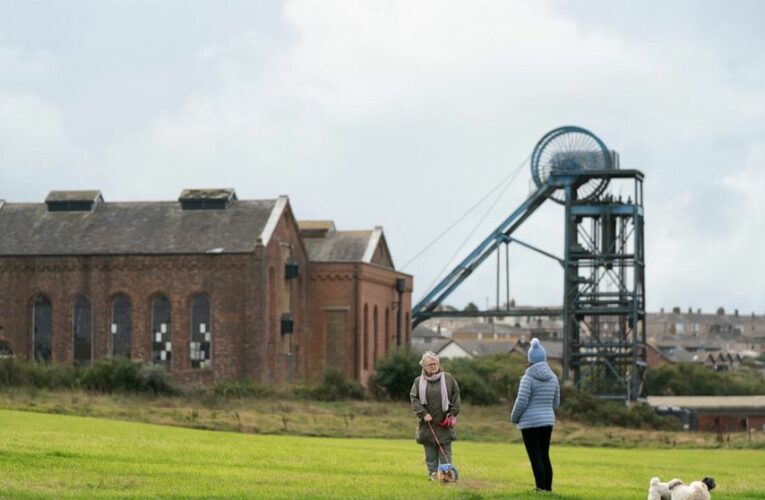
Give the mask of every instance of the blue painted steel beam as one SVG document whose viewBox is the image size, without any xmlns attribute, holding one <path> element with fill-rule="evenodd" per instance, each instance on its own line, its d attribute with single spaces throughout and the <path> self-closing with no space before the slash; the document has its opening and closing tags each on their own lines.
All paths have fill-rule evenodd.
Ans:
<svg viewBox="0 0 765 500">
<path fill-rule="evenodd" d="M 545 183 L 533 193 L 506 219 L 461 262 L 422 299 L 415 306 L 412 310 L 412 321 L 415 326 L 429 317 L 429 313 L 444 301 L 499 245 L 541 205 L 557 187 L 549 183 Z"/>
</svg>

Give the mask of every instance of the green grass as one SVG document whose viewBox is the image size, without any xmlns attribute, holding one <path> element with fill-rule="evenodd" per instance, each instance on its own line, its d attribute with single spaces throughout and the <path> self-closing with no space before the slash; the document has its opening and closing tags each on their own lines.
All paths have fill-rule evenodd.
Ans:
<svg viewBox="0 0 765 500">
<path fill-rule="evenodd" d="M 463 479 L 456 485 L 442 486 L 426 481 L 421 448 L 410 439 L 347 439 L 265 435 L 219 432 L 93 418 L 0 410 L 0 496 L 33 498 L 64 497 L 302 497 L 533 498 L 531 472 L 521 444 L 457 442 L 452 447 Z M 765 498 L 765 453 L 759 450 L 691 450 L 584 448 L 556 445 L 552 451 L 556 493 L 543 498 L 645 498 L 650 476 L 677 477 L 689 480 L 713 474 L 719 485 L 713 498 Z"/>
<path fill-rule="evenodd" d="M 303 400 L 284 400 L 265 398 L 232 398 L 198 394 L 187 397 L 155 397 L 146 395 L 117 393 L 109 395 L 75 390 L 57 391 L 0 388 L 0 409 L 104 418 L 223 431 L 231 431 L 255 434 L 279 434 L 304 436 L 409 439 L 413 432 L 414 420 L 409 403 L 365 401 L 318 402 Z M 722 443 L 718 443 L 714 434 L 591 426 L 559 418 L 553 438 L 555 444 L 605 447 L 720 448 L 748 448 L 765 450 L 765 432 L 754 432 L 749 436 L 743 432 L 726 434 Z M 489 406 L 464 405 L 460 415 L 459 434 L 462 441 L 503 442 L 521 442 L 520 434 L 508 421 L 509 407 L 501 405 Z"/>
</svg>

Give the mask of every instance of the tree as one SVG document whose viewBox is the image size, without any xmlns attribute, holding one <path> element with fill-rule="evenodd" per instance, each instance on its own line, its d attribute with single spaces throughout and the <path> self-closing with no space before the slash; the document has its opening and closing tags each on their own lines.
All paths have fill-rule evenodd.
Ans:
<svg viewBox="0 0 765 500">
<path fill-rule="evenodd" d="M 475 312 L 479 311 L 479 310 L 478 306 L 474 303 L 473 302 L 469 302 L 464 309 L 465 312 Z"/>
<path fill-rule="evenodd" d="M 415 377 L 420 374 L 421 370 L 419 363 L 420 359 L 419 355 L 407 349 L 397 349 L 389 353 L 387 357 L 379 362 L 372 377 L 369 382 L 370 390 L 379 399 L 408 400 L 409 392 Z"/>
</svg>

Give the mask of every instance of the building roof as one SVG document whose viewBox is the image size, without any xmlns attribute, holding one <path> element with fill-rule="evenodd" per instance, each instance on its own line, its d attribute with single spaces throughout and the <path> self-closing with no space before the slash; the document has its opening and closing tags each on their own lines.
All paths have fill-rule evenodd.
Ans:
<svg viewBox="0 0 765 500">
<path fill-rule="evenodd" d="M 758 396 L 648 396 L 647 399 L 648 404 L 653 407 L 663 406 L 672 407 L 680 407 L 692 409 L 760 409 L 765 410 L 765 395 Z"/>
<path fill-rule="evenodd" d="M 485 356 L 495 354 L 507 353 L 511 352 L 516 345 L 517 341 L 499 340 L 460 340 L 459 343 L 466 351 L 476 356 Z"/>
<path fill-rule="evenodd" d="M 299 231 L 302 238 L 322 238 L 336 231 L 335 223 L 331 220 L 299 220 L 298 223 Z"/>
<path fill-rule="evenodd" d="M 0 251 L 0 256 L 156 254 L 244 253 L 253 251 L 259 239 L 268 240 L 266 233 L 272 213 L 286 204 L 286 197 L 273 200 L 253 200 L 233 201 L 226 209 L 183 210 L 180 202 L 99 202 L 91 210 L 49 211 L 46 204 L 6 203 L 0 207 Z M 56 192 L 55 199 L 67 199 L 68 193 Z M 85 192 L 77 192 L 75 198 Z"/>
<path fill-rule="evenodd" d="M 417 325 L 412 331 L 412 338 L 446 338 L 438 332 L 431 329 L 423 325 Z"/>
<path fill-rule="evenodd" d="M 365 231 L 337 231 L 322 238 L 305 238 L 304 241 L 311 261 L 362 261 L 371 237 L 373 231 L 367 230 Z"/>
<path fill-rule="evenodd" d="M 381 226 L 371 230 L 347 231 L 323 231 L 315 227 L 310 222 L 306 227 L 302 221 L 299 225 L 310 260 L 314 262 L 359 262 L 380 264 L 393 269 L 393 266 Z"/>
<path fill-rule="evenodd" d="M 499 323 L 495 323 L 472 321 L 472 322 L 454 329 L 453 333 L 459 334 L 466 333 L 474 333 L 491 334 L 495 333 L 503 335 L 514 334 L 520 334 L 524 332 L 524 330 L 520 328 L 516 328 L 510 325 Z"/>
<path fill-rule="evenodd" d="M 445 346 L 453 341 L 449 339 L 439 339 L 429 343 L 412 343 L 410 347 L 411 351 L 418 354 L 422 354 L 428 351 L 438 354 Z"/>
<path fill-rule="evenodd" d="M 554 341 L 548 340 L 541 343 L 545 351 L 547 359 L 553 359 L 558 360 L 563 358 L 563 343 L 559 341 Z M 527 342 L 522 345 L 519 343 L 514 350 L 525 357 L 527 354 L 529 343 Z"/>
</svg>

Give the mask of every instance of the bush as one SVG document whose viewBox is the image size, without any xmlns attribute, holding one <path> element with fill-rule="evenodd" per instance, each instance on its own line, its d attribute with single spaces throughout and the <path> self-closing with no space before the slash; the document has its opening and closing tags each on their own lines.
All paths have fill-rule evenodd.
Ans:
<svg viewBox="0 0 765 500">
<path fill-rule="evenodd" d="M 322 401 L 334 401 L 346 399 L 351 399 L 360 400 L 365 399 L 365 392 L 361 384 L 355 381 L 349 381 L 341 371 L 336 369 L 328 369 L 325 373 L 324 379 L 321 384 L 315 387 L 297 386 L 294 393 L 299 396 Z"/>
<path fill-rule="evenodd" d="M 170 383 L 168 375 L 164 368 L 136 363 L 124 358 L 110 358 L 98 362 L 82 371 L 80 382 L 84 388 L 108 393 L 115 392 L 149 392 L 157 395 L 162 394 L 172 395 L 178 392 Z"/>
<path fill-rule="evenodd" d="M 463 401 L 479 405 L 497 404 L 503 401 L 514 400 L 520 380 L 526 369 L 526 359 L 516 354 L 504 353 L 470 359 L 464 358 L 444 361 L 444 369 L 454 375 L 459 384 Z"/>
<path fill-rule="evenodd" d="M 378 363 L 374 374 L 369 381 L 370 390 L 377 399 L 408 400 L 410 391 L 413 381 L 421 372 L 421 368 L 419 364 L 420 356 L 408 349 L 398 349 L 393 351 L 385 358 Z"/>
<path fill-rule="evenodd" d="M 219 383 L 214 387 L 214 394 L 226 397 L 234 397 L 238 398 L 249 397 L 257 398 L 274 396 L 275 392 L 272 387 L 253 383 L 250 381 L 241 382 L 235 381 L 228 381 Z"/>
<path fill-rule="evenodd" d="M 14 358 L 7 358 L 3 359 L 0 359 L 0 386 L 23 386 L 29 384 L 28 371 L 29 368 L 27 363 L 20 361 Z"/>
<path fill-rule="evenodd" d="M 588 393 L 579 390 L 573 387 L 566 387 L 562 389 L 561 404 L 558 412 L 559 416 L 589 425 L 607 425 L 634 428 L 646 428 L 670 430 L 679 430 L 682 426 L 677 419 L 670 417 L 663 417 L 656 414 L 653 409 L 646 405 L 636 405 L 629 408 L 623 403 L 599 399 Z"/>
<path fill-rule="evenodd" d="M 51 389 L 76 387 L 78 383 L 78 371 L 73 367 L 56 364 L 44 364 L 32 363 L 14 358 L 0 359 L 0 385 L 21 387 L 26 386 Z"/>
<path fill-rule="evenodd" d="M 743 367 L 731 372 L 717 372 L 709 369 L 702 365 L 693 363 L 679 363 L 666 365 L 649 369 L 646 373 L 647 392 L 651 395 L 760 395 L 765 394 L 765 378 L 755 370 L 748 367 Z"/>
</svg>

